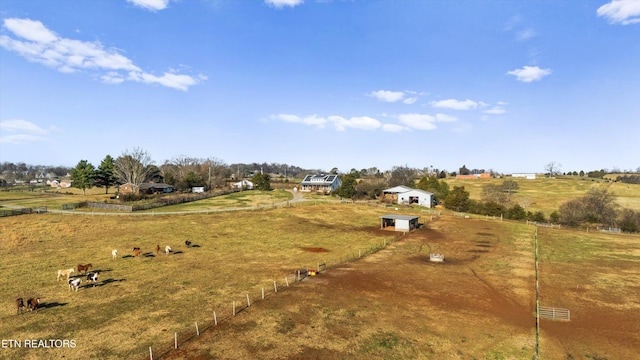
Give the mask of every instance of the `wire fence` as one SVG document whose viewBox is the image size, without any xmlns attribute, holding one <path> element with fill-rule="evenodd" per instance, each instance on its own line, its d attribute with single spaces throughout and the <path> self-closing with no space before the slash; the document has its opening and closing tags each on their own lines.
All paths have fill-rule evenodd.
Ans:
<svg viewBox="0 0 640 360">
<path fill-rule="evenodd" d="M 168 335 L 167 339 L 158 342 L 149 347 L 149 354 L 145 354 L 141 359 L 160 359 L 176 349 L 190 341 L 195 339 L 205 332 L 210 331 L 216 331 L 218 325 L 231 321 L 237 316 L 251 307 L 255 306 L 289 288 L 329 270 L 361 259 L 383 249 L 404 237 L 406 233 L 397 233 L 390 239 L 385 239 L 380 242 L 365 248 L 361 248 L 333 259 L 323 259 L 311 265 L 306 265 L 284 275 L 279 279 L 262 282 L 269 285 L 252 289 L 227 300 L 227 306 L 202 315 L 200 319 L 193 319 L 192 326 L 181 331 Z"/>
</svg>

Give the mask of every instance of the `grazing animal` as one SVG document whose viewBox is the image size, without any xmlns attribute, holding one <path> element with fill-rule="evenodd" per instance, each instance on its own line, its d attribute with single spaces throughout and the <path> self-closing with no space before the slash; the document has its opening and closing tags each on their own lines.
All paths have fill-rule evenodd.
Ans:
<svg viewBox="0 0 640 360">
<path fill-rule="evenodd" d="M 62 276 L 66 276 L 67 278 L 67 280 L 69 280 L 70 274 L 74 272 L 75 270 L 72 268 L 64 270 L 58 270 L 57 277 L 57 281 L 59 281 Z"/>
<path fill-rule="evenodd" d="M 165 254 L 168 255 L 172 252 L 172 251 L 171 247 L 167 245 L 165 248 Z"/>
<path fill-rule="evenodd" d="M 91 273 L 87 275 L 87 282 L 93 282 L 94 285 L 93 285 L 95 288 L 95 283 L 97 282 L 99 274 L 99 272 L 94 272 L 96 273 Z"/>
<path fill-rule="evenodd" d="M 112 250 L 111 255 L 112 253 L 112 259 L 116 259 L 118 254 L 118 253 L 117 249 L 113 249 L 115 250 Z"/>
<path fill-rule="evenodd" d="M 187 240 L 185 240 L 185 244 L 187 248 L 190 248 L 192 244 L 191 241 Z"/>
<path fill-rule="evenodd" d="M 23 298 L 17 298 L 16 301 L 17 309 L 17 313 L 18 315 L 22 313 L 21 312 L 25 307 L 24 303 Z"/>
<path fill-rule="evenodd" d="M 156 245 L 155 250 L 156 254 L 159 255 L 160 249 L 160 245 Z"/>
<path fill-rule="evenodd" d="M 73 279 L 69 279 L 68 282 L 69 286 L 69 290 L 75 289 L 74 290 L 77 292 L 82 280 L 81 278 L 77 278 Z"/>
<path fill-rule="evenodd" d="M 85 265 L 79 264 L 77 267 L 78 273 L 82 273 L 86 274 L 88 270 L 92 267 L 92 264 L 90 263 Z"/>
<path fill-rule="evenodd" d="M 37 308 L 40 303 L 40 299 L 38 298 L 29 298 L 27 301 L 27 307 L 29 310 L 30 311 L 36 311 L 37 313 Z"/>
<path fill-rule="evenodd" d="M 141 254 L 141 251 L 139 247 L 135 247 L 134 246 L 133 251 L 134 256 L 139 258 Z"/>
</svg>

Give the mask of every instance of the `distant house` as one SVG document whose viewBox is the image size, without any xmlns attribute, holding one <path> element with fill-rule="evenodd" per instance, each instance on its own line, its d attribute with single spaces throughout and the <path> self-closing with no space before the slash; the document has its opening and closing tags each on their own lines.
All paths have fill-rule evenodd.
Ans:
<svg viewBox="0 0 640 360">
<path fill-rule="evenodd" d="M 430 208 L 433 204 L 434 200 L 434 194 L 423 190 L 410 188 L 406 186 L 396 186 L 396 187 L 383 190 L 383 195 L 386 196 L 391 197 L 391 199 L 399 204 L 410 205 L 414 204 Z"/>
<path fill-rule="evenodd" d="M 536 174 L 534 173 L 514 173 L 510 175 L 514 178 L 522 178 L 531 180 L 532 179 L 536 179 Z"/>
<path fill-rule="evenodd" d="M 160 193 L 170 193 L 174 191 L 173 186 L 167 184 L 161 183 L 144 183 L 140 184 L 136 192 L 135 190 L 135 185 L 131 183 L 126 183 L 119 186 L 119 193 L 125 194 L 129 193 L 145 193 L 149 194 Z"/>
<path fill-rule="evenodd" d="M 238 189 L 246 189 L 251 190 L 254 188 L 254 184 L 250 181 L 245 179 L 244 180 L 232 184 L 232 187 Z"/>
<path fill-rule="evenodd" d="M 306 192 L 321 192 L 328 193 L 335 190 L 341 186 L 341 181 L 337 175 L 332 175 L 317 174 L 313 175 L 306 175 L 301 184 L 301 191 Z"/>
<path fill-rule="evenodd" d="M 480 174 L 460 175 L 456 175 L 456 179 L 479 179 L 477 178 L 483 179 L 487 179 L 491 178 L 491 174 L 489 173 L 480 173 Z"/>
</svg>

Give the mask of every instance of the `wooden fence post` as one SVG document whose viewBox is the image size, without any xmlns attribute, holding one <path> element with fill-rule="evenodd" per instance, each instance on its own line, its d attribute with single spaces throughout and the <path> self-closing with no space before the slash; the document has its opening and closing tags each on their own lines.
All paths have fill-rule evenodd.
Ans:
<svg viewBox="0 0 640 360">
<path fill-rule="evenodd" d="M 264 287 L 262 287 L 262 298 L 264 301 L 265 296 Z"/>
<path fill-rule="evenodd" d="M 176 349 L 178 348 L 177 337 L 177 332 L 174 332 L 174 348 Z"/>
<path fill-rule="evenodd" d="M 250 307 L 250 300 L 248 292 L 246 295 L 247 301 L 247 306 Z"/>
<path fill-rule="evenodd" d="M 199 332 L 198 326 L 197 322 L 195 322 L 196 332 L 198 336 L 200 335 Z"/>
<path fill-rule="evenodd" d="M 234 300 L 232 304 L 233 312 L 233 316 L 237 315 L 236 314 L 235 306 L 235 302 Z"/>
<path fill-rule="evenodd" d="M 288 277 L 289 276 L 285 276 L 285 281 L 287 288 L 289 286 Z"/>
<path fill-rule="evenodd" d="M 153 360 L 152 349 L 153 348 L 149 347 L 150 359 L 151 360 Z"/>
<path fill-rule="evenodd" d="M 214 310 L 214 321 L 215 325 L 218 325 L 216 312 Z"/>
<path fill-rule="evenodd" d="M 277 284 L 275 280 L 274 283 L 274 290 L 277 294 Z"/>
</svg>

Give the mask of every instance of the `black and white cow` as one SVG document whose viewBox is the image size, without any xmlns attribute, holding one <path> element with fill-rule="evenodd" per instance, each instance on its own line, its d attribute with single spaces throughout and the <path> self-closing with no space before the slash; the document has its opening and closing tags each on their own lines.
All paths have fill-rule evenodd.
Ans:
<svg viewBox="0 0 640 360">
<path fill-rule="evenodd" d="M 192 242 L 188 240 L 185 240 L 185 246 L 188 248 L 190 248 L 192 244 Z"/>
</svg>

